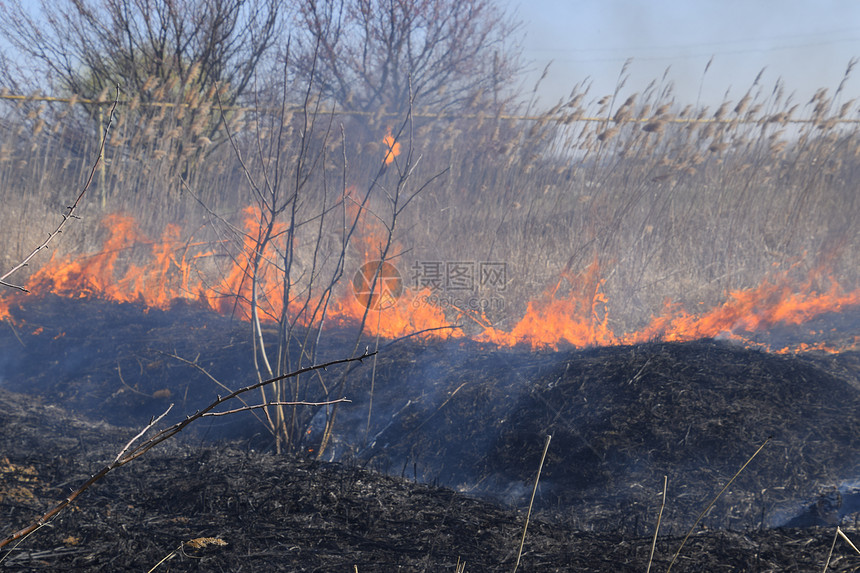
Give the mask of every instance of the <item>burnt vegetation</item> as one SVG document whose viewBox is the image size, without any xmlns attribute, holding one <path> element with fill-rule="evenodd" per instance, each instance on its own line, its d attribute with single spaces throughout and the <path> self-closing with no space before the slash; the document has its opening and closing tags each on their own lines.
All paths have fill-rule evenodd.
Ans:
<svg viewBox="0 0 860 573">
<path fill-rule="evenodd" d="M 38 14 L 17 1 L 0 5 L 0 21 L 14 50 L 0 59 L 4 96 L 0 121 L 1 264 L 0 331 L 0 569 L 349 570 L 584 570 L 855 570 L 860 509 L 858 304 L 858 106 L 839 85 L 798 103 L 778 79 L 768 86 L 762 73 L 740 97 L 710 109 L 675 101 L 669 74 L 636 91 L 628 88 L 626 64 L 613 94 L 593 94 L 586 80 L 566 100 L 539 112 L 527 92 L 511 88 L 523 66 L 514 47 L 518 23 L 489 0 L 253 2 L 44 2 Z M 473 281 L 463 297 L 449 274 L 428 304 L 429 272 L 440 262 L 504 267 L 504 281 Z M 62 221 L 48 238 L 43 221 Z M 771 311 L 787 300 L 795 310 Z"/>
</svg>

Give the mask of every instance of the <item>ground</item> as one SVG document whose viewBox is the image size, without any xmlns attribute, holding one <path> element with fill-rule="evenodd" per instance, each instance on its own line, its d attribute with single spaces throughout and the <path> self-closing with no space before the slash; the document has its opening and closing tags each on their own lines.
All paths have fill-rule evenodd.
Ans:
<svg viewBox="0 0 860 573">
<path fill-rule="evenodd" d="M 82 494 L 68 510 L 18 544 L 10 544 L 0 567 L 16 570 L 207 571 L 455 571 L 459 561 L 467 571 L 512 571 L 516 559 L 532 488 L 547 434 L 552 436 L 524 546 L 520 571 L 646 571 L 666 475 L 669 486 L 651 569 L 665 571 L 699 514 L 761 445 L 765 445 L 696 527 L 672 569 L 678 571 L 822 571 L 838 526 L 857 544 L 860 461 L 860 355 L 774 355 L 715 340 L 559 351 L 503 350 L 467 342 L 410 340 L 384 346 L 376 361 L 350 371 L 349 398 L 330 461 L 318 461 L 305 450 L 281 456 L 269 451 L 270 440 L 251 417 L 220 425 L 204 422 L 115 471 Z M 17 311 L 0 340 L 0 474 L 0 537 L 28 524 L 113 459 L 121 448 L 171 400 L 183 415 L 221 390 L 208 388 L 201 373 L 168 357 L 168 353 L 195 359 L 225 380 L 246 365 L 243 326 L 191 308 L 145 313 L 133 305 L 47 299 Z M 828 570 L 860 571 L 860 557 L 839 539 Z M 367 396 L 371 373 L 375 376 L 372 408 Z"/>
</svg>

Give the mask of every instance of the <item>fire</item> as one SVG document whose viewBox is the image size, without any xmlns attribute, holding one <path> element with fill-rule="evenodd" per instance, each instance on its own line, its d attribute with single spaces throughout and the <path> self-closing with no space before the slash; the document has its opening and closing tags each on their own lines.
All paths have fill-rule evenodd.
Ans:
<svg viewBox="0 0 860 573">
<path fill-rule="evenodd" d="M 752 345 L 751 336 L 779 325 L 800 325 L 823 314 L 841 312 L 849 308 L 860 306 L 860 288 L 846 293 L 833 278 L 827 279 L 831 287 L 823 293 L 814 288 L 814 276 L 793 289 L 787 272 L 777 276 L 754 288 L 729 292 L 725 302 L 701 314 L 691 314 L 669 300 L 660 315 L 653 317 L 646 327 L 636 332 L 615 334 L 609 326 L 609 303 L 601 288 L 603 283 L 598 277 L 596 261 L 580 277 L 564 276 L 572 288 L 567 296 L 558 296 L 558 287 L 535 301 L 529 302 L 524 316 L 508 333 L 488 326 L 477 339 L 507 346 L 526 344 L 536 348 L 557 348 L 563 343 L 578 347 L 641 343 L 656 340 L 681 342 L 707 338 L 724 337 Z M 812 344 L 803 343 L 791 348 L 775 349 L 779 352 L 832 351 L 824 342 Z M 854 347 L 859 342 L 855 336 Z"/>
<path fill-rule="evenodd" d="M 139 232 L 135 220 L 127 215 L 112 214 L 106 217 L 103 223 L 109 235 L 100 252 L 75 259 L 52 256 L 48 263 L 32 276 L 27 284 L 27 289 L 35 293 L 51 293 L 82 298 L 97 297 L 117 302 L 141 302 L 152 308 L 167 308 L 173 299 L 187 295 L 191 289 L 187 273 L 173 271 L 183 269 L 183 261 L 177 258 L 175 248 L 180 242 L 180 228 L 175 225 L 168 225 L 159 241 L 153 242 Z M 150 244 L 152 256 L 148 264 L 141 266 L 130 264 L 122 270 L 124 254 L 140 245 Z"/>
<path fill-rule="evenodd" d="M 212 308 L 223 314 L 236 314 L 243 318 L 250 318 L 252 314 L 252 301 L 256 299 L 261 321 L 274 321 L 280 316 L 284 309 L 283 295 L 284 287 L 282 275 L 278 271 L 278 252 L 284 253 L 286 224 L 281 222 L 272 223 L 271 236 L 275 238 L 265 245 L 262 252 L 258 252 L 257 244 L 269 223 L 258 207 L 249 207 L 244 210 L 243 226 L 246 231 L 244 235 L 242 249 L 234 258 L 223 278 L 210 287 L 197 286 L 198 298 Z M 257 277 L 256 293 L 254 289 L 253 276 Z"/>
<path fill-rule="evenodd" d="M 355 241 L 363 256 L 363 262 L 352 281 L 353 296 L 346 296 L 333 301 L 334 316 L 342 322 L 361 323 L 370 335 L 386 338 L 397 338 L 418 333 L 444 338 L 462 336 L 462 331 L 448 322 L 444 309 L 428 303 L 430 290 L 424 289 L 417 293 L 403 287 L 402 277 L 393 275 L 398 272 L 396 266 L 386 259 L 389 251 L 399 252 L 398 246 L 392 242 L 386 250 L 387 230 L 378 218 L 358 209 L 356 201 L 348 201 L 350 218 L 358 218 L 361 231 Z M 395 143 L 391 153 L 399 153 L 399 144 Z"/>
<path fill-rule="evenodd" d="M 384 158 L 384 164 L 388 165 L 392 163 L 396 157 L 400 155 L 400 143 L 396 141 L 391 132 L 391 128 L 388 128 L 387 133 L 383 140 L 386 150 L 386 154 Z"/>
<path fill-rule="evenodd" d="M 106 237 L 101 251 L 76 258 L 53 256 L 25 285 L 35 295 L 50 293 L 71 297 L 140 303 L 148 308 L 167 309 L 177 299 L 188 300 L 222 313 L 249 320 L 255 307 L 262 322 L 274 321 L 286 313 L 302 326 L 319 319 L 312 309 L 325 307 L 327 324 L 361 324 L 366 334 L 392 339 L 419 333 L 424 337 L 449 338 L 466 336 L 459 321 L 467 321 L 477 341 L 508 347 L 522 345 L 537 348 L 582 347 L 638 343 L 652 340 L 683 341 L 724 336 L 755 346 L 755 335 L 780 326 L 801 326 L 822 315 L 860 308 L 860 289 L 846 291 L 832 278 L 812 274 L 804 281 L 792 281 L 787 272 L 771 276 L 757 287 L 729 292 L 724 302 L 701 313 L 690 313 L 671 301 L 643 328 L 634 332 L 613 332 L 610 321 L 610 304 L 596 259 L 580 273 L 565 270 L 560 281 L 528 304 L 524 315 L 508 329 L 493 325 L 482 315 L 436 305 L 430 289 L 409 289 L 398 272 L 397 245 L 386 242 L 387 230 L 374 216 L 365 216 L 352 200 L 350 216 L 358 218 L 360 230 L 351 243 L 362 261 L 354 276 L 348 273 L 339 290 L 314 297 L 292 293 L 285 297 L 285 288 L 300 290 L 295 283 L 285 284 L 282 256 L 285 251 L 285 224 L 271 224 L 257 207 L 244 210 L 244 241 L 230 257 L 224 257 L 224 247 L 185 239 L 179 227 L 170 224 L 156 241 L 144 235 L 130 215 L 113 214 L 103 220 Z M 822 332 L 812 331 L 807 341 L 783 348 L 766 348 L 775 352 L 834 351 L 821 340 Z M 6 293 L 0 300 L 0 320 L 12 320 L 11 307 L 24 293 Z M 257 245 L 267 227 L 272 238 L 260 252 Z M 860 345 L 860 337 L 853 337 L 853 347 Z"/>
<path fill-rule="evenodd" d="M 823 293 L 813 291 L 811 278 L 796 293 L 790 288 L 787 273 L 772 281 L 766 281 L 756 288 L 731 292 L 725 303 L 701 315 L 692 315 L 668 303 L 662 316 L 654 318 L 646 329 L 629 337 L 628 342 L 635 342 L 657 338 L 670 341 L 681 341 L 722 335 L 742 339 L 744 334 L 765 330 L 778 324 L 799 325 L 825 312 L 840 312 L 847 307 L 860 304 L 860 289 L 845 294 L 836 281 L 832 279 L 830 289 Z"/>
<path fill-rule="evenodd" d="M 284 311 L 284 277 L 280 258 L 285 251 L 286 224 L 272 224 L 271 239 L 260 252 L 258 243 L 269 222 L 258 208 L 250 207 L 244 210 L 243 224 L 245 231 L 241 248 L 222 271 L 220 279 L 207 278 L 199 266 L 215 257 L 208 245 L 182 240 L 178 226 L 168 225 L 159 240 L 152 240 L 141 233 L 132 216 L 116 214 L 104 218 L 103 225 L 108 235 L 100 252 L 76 258 L 53 256 L 25 285 L 34 295 L 49 293 L 78 298 L 98 298 L 109 301 L 142 303 L 146 308 L 168 309 L 176 299 L 189 300 L 219 312 L 248 320 L 252 317 L 253 300 L 261 322 L 277 321 Z M 461 332 L 448 324 L 444 310 L 429 304 L 415 304 L 419 298 L 410 292 L 389 292 L 384 286 L 392 277 L 380 276 L 373 285 L 373 291 L 357 297 L 355 287 L 342 289 L 329 304 L 328 320 L 343 324 L 363 323 L 365 331 L 371 335 L 392 338 L 428 331 L 439 337 L 462 336 Z M 356 208 L 350 214 L 362 218 L 361 231 L 354 240 L 366 263 L 380 258 L 384 228 L 373 216 L 366 219 Z M 308 325 L 314 307 L 321 307 L 321 298 L 308 301 L 295 294 L 287 303 L 287 309 L 300 325 Z M 18 294 L 0 298 L 0 318 L 11 318 L 9 307 Z M 145 259 L 141 264 L 127 263 L 133 253 L 135 259 Z M 141 253 L 142 247 L 148 247 L 148 253 Z M 366 279 L 374 279 L 372 270 Z"/>
<path fill-rule="evenodd" d="M 427 304 L 418 304 L 417 301 L 425 298 L 429 291 L 423 291 L 415 296 L 403 296 L 389 300 L 387 305 L 377 311 L 368 311 L 358 296 L 340 298 L 335 305 L 335 315 L 342 322 L 354 322 L 365 316 L 365 329 L 369 335 L 392 339 L 422 333 L 442 338 L 457 337 L 462 336 L 462 331 L 449 323 L 443 309 Z"/>
<path fill-rule="evenodd" d="M 581 277 L 564 271 L 562 281 L 550 291 L 546 292 L 536 301 L 529 302 L 524 316 L 509 333 L 488 326 L 477 340 L 511 347 L 522 343 L 529 344 L 534 348 L 543 347 L 558 348 L 560 343 L 566 343 L 579 347 L 616 344 L 618 340 L 608 326 L 607 299 L 602 290 L 604 281 L 600 279 L 598 263 L 594 261 Z M 559 297 L 559 291 L 565 282 L 569 287 L 569 294 Z"/>
</svg>

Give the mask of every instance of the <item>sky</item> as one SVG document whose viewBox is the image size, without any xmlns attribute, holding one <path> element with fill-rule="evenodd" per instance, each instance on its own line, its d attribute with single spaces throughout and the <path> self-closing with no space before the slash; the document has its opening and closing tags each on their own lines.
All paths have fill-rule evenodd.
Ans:
<svg viewBox="0 0 860 573">
<path fill-rule="evenodd" d="M 837 89 L 851 57 L 860 57 L 860 0 L 501 0 L 516 19 L 523 21 L 523 55 L 530 70 L 524 82 L 531 88 L 548 63 L 552 62 L 538 93 L 542 105 L 548 107 L 567 95 L 575 84 L 589 77 L 592 82 L 591 97 L 612 94 L 625 59 L 632 58 L 625 93 L 641 92 L 651 80 L 660 79 L 667 68 L 675 86 L 676 102 L 682 105 L 700 103 L 714 106 L 723 101 L 726 91 L 733 102 L 741 98 L 763 68 L 762 84 L 771 88 L 780 77 L 789 93 L 795 93 L 794 103 L 806 103 L 818 88 Z M 849 97 L 860 96 L 860 65 L 845 88 Z M 711 56 L 714 60 L 707 73 L 703 73 Z"/>
</svg>

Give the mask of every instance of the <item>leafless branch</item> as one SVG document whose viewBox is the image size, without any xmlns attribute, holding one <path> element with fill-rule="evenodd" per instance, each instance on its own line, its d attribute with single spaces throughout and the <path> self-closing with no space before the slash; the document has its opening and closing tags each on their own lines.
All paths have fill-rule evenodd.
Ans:
<svg viewBox="0 0 860 573">
<path fill-rule="evenodd" d="M 374 112 L 382 108 L 402 114 L 411 104 L 410 95 L 423 105 L 443 109 L 466 105 L 478 98 L 488 105 L 501 103 L 499 93 L 522 68 L 518 52 L 510 38 L 518 33 L 520 24 L 489 0 L 450 0 L 408 1 L 392 3 L 375 0 L 314 0 L 303 3 L 298 18 L 301 32 L 296 35 L 297 55 L 295 59 L 297 70 L 307 78 L 311 72 L 311 53 L 318 54 L 319 81 L 325 93 L 341 103 L 352 102 L 353 106 L 366 112 Z"/>
<path fill-rule="evenodd" d="M 351 402 L 351 400 L 344 398 L 340 399 L 316 402 L 304 401 L 275 401 L 259 404 L 247 406 L 226 411 L 216 412 L 210 412 L 203 415 L 203 417 L 215 417 L 228 415 L 251 410 L 273 406 L 326 406 L 338 403 Z"/>
</svg>

